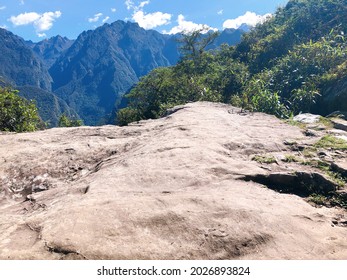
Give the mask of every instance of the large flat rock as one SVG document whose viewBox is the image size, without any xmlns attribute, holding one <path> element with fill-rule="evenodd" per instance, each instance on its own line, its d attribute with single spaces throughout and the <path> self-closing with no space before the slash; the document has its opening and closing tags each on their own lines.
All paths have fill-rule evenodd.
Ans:
<svg viewBox="0 0 347 280">
<path fill-rule="evenodd" d="M 0 182 L 2 190 L 0 197 L 0 259 L 249 259 L 347 259 L 347 227 L 337 226 L 332 221 L 345 219 L 345 211 L 337 208 L 314 207 L 299 196 L 279 193 L 251 181 L 239 180 L 245 176 L 255 174 L 269 174 L 269 170 L 295 172 L 294 166 L 275 163 L 265 168 L 251 158 L 256 154 L 276 153 L 285 154 L 289 148 L 282 143 L 290 139 L 297 141 L 305 137 L 299 128 L 287 125 L 274 117 L 259 113 L 242 115 L 225 105 L 206 103 L 191 103 L 163 119 L 144 121 L 124 128 L 112 126 L 69 128 L 57 128 L 33 133 L 0 135 Z"/>
</svg>

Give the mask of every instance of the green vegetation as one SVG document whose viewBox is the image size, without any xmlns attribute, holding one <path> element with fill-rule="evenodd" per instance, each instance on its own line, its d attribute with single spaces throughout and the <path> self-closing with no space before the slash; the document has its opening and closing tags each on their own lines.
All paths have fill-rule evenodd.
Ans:
<svg viewBox="0 0 347 280">
<path fill-rule="evenodd" d="M 314 145 L 317 148 L 327 148 L 335 150 L 347 150 L 347 142 L 344 140 L 331 135 L 327 135 L 323 137 Z"/>
<path fill-rule="evenodd" d="M 330 203 L 332 206 L 336 206 L 341 207 L 347 209 L 347 200 L 346 196 L 340 195 L 336 195 L 334 196 L 333 196 L 330 202 Z"/>
<path fill-rule="evenodd" d="M 333 170 L 330 170 L 325 173 L 337 184 L 339 188 L 343 188 L 346 184 L 347 183 L 345 179 L 340 173 L 332 171 Z"/>
<path fill-rule="evenodd" d="M 327 195 L 316 194 L 313 194 L 308 197 L 308 201 L 320 206 L 332 207 L 336 207 L 335 206 L 347 209 L 347 202 L 346 197 L 335 193 Z"/>
<path fill-rule="evenodd" d="M 257 155 L 255 155 L 252 159 L 252 160 L 262 164 L 270 164 L 275 163 L 277 162 L 275 158 L 276 157 L 271 156 Z"/>
<path fill-rule="evenodd" d="M 324 173 L 332 181 L 337 185 L 337 190 L 345 188 L 346 184 L 347 184 L 346 177 L 332 169 L 332 164 L 323 160 L 315 159 L 309 159 L 306 158 L 299 161 L 301 164 L 310 166 L 318 169 Z M 308 201 L 321 206 L 333 207 L 335 206 L 345 208 L 347 209 L 347 197 L 344 195 L 337 192 L 333 192 L 329 193 L 320 194 L 314 193 L 309 196 Z M 310 152 L 311 154 L 315 148 Z"/>
<path fill-rule="evenodd" d="M 133 108 L 130 107 L 119 110 L 117 113 L 117 124 L 121 126 L 124 126 L 130 123 L 141 120 L 141 118 L 138 114 L 138 110 L 137 110 L 134 108 Z"/>
<path fill-rule="evenodd" d="M 4 131 L 15 132 L 30 132 L 45 127 L 39 116 L 36 105 L 33 101 L 29 101 L 25 99 L 18 96 L 18 91 L 8 88 L 0 88 L 0 130 Z"/>
<path fill-rule="evenodd" d="M 327 205 L 328 201 L 328 197 L 325 196 L 320 194 L 314 194 L 310 195 L 308 199 L 309 201 L 314 203 L 314 204 L 322 206 Z"/>
<path fill-rule="evenodd" d="M 340 187 L 344 187 L 345 183 L 346 184 L 345 178 L 339 174 L 339 173 L 332 170 L 331 169 L 331 164 L 325 161 L 321 160 L 303 160 L 302 162 L 301 160 L 301 164 L 311 166 L 318 169 L 322 171 L 333 181 Z"/>
<path fill-rule="evenodd" d="M 332 122 L 329 118 L 321 117 L 320 116 L 320 120 L 319 123 L 323 124 L 326 128 L 331 129 L 335 126 L 333 124 Z"/>
<path fill-rule="evenodd" d="M 324 161 L 320 160 L 313 159 L 311 160 L 304 160 L 301 162 L 304 166 L 305 165 L 311 166 L 326 172 L 330 170 L 330 164 Z"/>
<path fill-rule="evenodd" d="M 286 123 L 293 126 L 296 126 L 302 129 L 306 129 L 306 124 L 302 123 L 303 122 L 294 121 L 292 117 L 288 119 L 287 118 Z"/>
<path fill-rule="evenodd" d="M 182 50 L 184 55 L 176 66 L 165 68 L 157 68 L 141 79 L 137 86 L 133 88 L 127 96 L 129 103 L 128 108 L 117 111 L 117 124 L 124 125 L 132 121 L 161 117 L 165 113 L 167 109 L 180 104 L 197 101 L 205 101 L 230 103 L 232 96 L 241 94 L 241 89 L 246 82 L 249 76 L 247 67 L 243 64 L 231 58 L 232 51 L 229 47 L 224 46 L 217 52 L 209 52 L 202 49 L 207 45 L 212 42 L 216 34 L 203 35 L 197 31 L 184 36 Z"/>
<path fill-rule="evenodd" d="M 290 163 L 296 162 L 294 163 L 299 162 L 300 162 L 300 158 L 299 160 L 296 156 L 292 155 L 285 155 L 285 158 L 281 161 L 285 162 Z"/>
<path fill-rule="evenodd" d="M 82 120 L 76 119 L 72 119 L 67 116 L 64 114 L 62 114 L 59 119 L 58 127 L 75 127 L 82 126 L 83 124 Z"/>
<path fill-rule="evenodd" d="M 302 152 L 303 156 L 306 158 L 313 158 L 317 156 L 317 149 L 315 147 L 309 146 L 310 147 L 306 147 Z"/>
<path fill-rule="evenodd" d="M 206 48 L 216 36 L 213 32 L 203 36 L 198 30 L 182 37 L 182 58 L 175 67 L 156 69 L 142 79 L 127 96 L 129 107 L 118 112 L 118 123 L 123 125 L 136 120 L 161 117 L 168 107 L 192 101 L 208 101 L 229 103 L 245 109 L 273 114 L 281 118 L 288 118 L 300 112 L 323 112 L 328 109 L 336 110 L 345 106 L 344 98 L 347 94 L 336 94 L 331 98 L 326 98 L 328 94 L 332 95 L 332 88 L 341 80 L 347 80 L 347 41 L 344 35 L 347 31 L 347 13 L 345 0 L 292 0 L 284 7 L 278 9 L 274 16 L 244 35 L 240 44 L 235 47 L 223 46 L 217 51 L 207 51 Z M 326 106 L 317 106 L 323 100 L 330 103 Z M 329 125 L 328 120 L 322 120 L 323 125 Z M 342 82 L 340 92 L 345 89 Z"/>
<path fill-rule="evenodd" d="M 35 100 L 36 104 L 38 108 L 38 112 L 43 121 L 47 123 L 47 127 L 54 127 L 58 126 L 60 116 L 64 113 L 69 117 L 76 116 L 77 114 L 72 108 L 68 106 L 66 102 L 59 98 L 54 94 L 48 91 L 40 89 L 36 87 L 30 86 L 22 86 L 17 88 L 19 91 L 18 95 L 28 100 Z"/>
</svg>

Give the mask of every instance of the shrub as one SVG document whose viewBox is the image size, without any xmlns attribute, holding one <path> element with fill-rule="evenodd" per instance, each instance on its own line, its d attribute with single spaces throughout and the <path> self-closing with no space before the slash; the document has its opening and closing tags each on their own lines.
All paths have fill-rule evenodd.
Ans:
<svg viewBox="0 0 347 280">
<path fill-rule="evenodd" d="M 315 144 L 316 149 L 317 148 L 329 148 L 335 150 L 347 150 L 347 141 L 344 140 L 331 135 L 327 135 L 323 137 Z"/>
<path fill-rule="evenodd" d="M 64 114 L 62 114 L 59 119 L 58 126 L 61 127 L 75 127 L 82 126 L 83 124 L 82 120 L 76 119 L 72 119 L 67 116 Z"/>
<path fill-rule="evenodd" d="M 36 105 L 33 101 L 29 101 L 25 99 L 18 96 L 18 91 L 14 90 L 10 88 L 0 88 L 0 130 L 4 131 L 19 132 L 30 132 L 45 127 L 41 119 L 40 119 Z"/>
<path fill-rule="evenodd" d="M 128 107 L 129 108 L 120 109 L 117 113 L 116 120 L 116 124 L 121 126 L 125 126 L 132 122 L 134 122 L 140 120 L 139 115 L 138 117 L 138 112 L 136 109 Z"/>
</svg>

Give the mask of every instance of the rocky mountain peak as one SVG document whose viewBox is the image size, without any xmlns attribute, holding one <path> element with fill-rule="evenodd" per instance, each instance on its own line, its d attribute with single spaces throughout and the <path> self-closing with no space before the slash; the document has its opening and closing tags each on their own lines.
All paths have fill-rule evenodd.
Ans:
<svg viewBox="0 0 347 280">
<path fill-rule="evenodd" d="M 7 81 L 14 85 L 22 86 L 26 85 L 35 86 L 47 90 L 51 90 L 51 84 L 52 80 L 44 64 L 27 45 L 23 39 L 4 29 L 0 29 L 0 48 L 1 52 L 0 61 L 0 75 Z"/>
</svg>

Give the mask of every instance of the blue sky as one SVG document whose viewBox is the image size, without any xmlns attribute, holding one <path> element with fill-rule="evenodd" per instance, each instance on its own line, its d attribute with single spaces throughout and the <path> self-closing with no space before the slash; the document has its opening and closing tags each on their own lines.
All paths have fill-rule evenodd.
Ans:
<svg viewBox="0 0 347 280">
<path fill-rule="evenodd" d="M 187 31 L 205 26 L 207 28 L 215 30 L 222 30 L 229 27 L 237 27 L 242 23 L 253 25 L 262 20 L 269 14 L 273 13 L 277 7 L 285 5 L 289 0 L 0 0 L 0 27 L 5 28 L 27 40 L 39 41 L 59 34 L 72 39 L 76 38 L 82 31 L 96 28 L 106 23 L 110 23 L 117 20 L 127 20 L 139 23 L 140 26 L 146 29 L 154 29 L 160 32 L 170 34 Z"/>
</svg>

